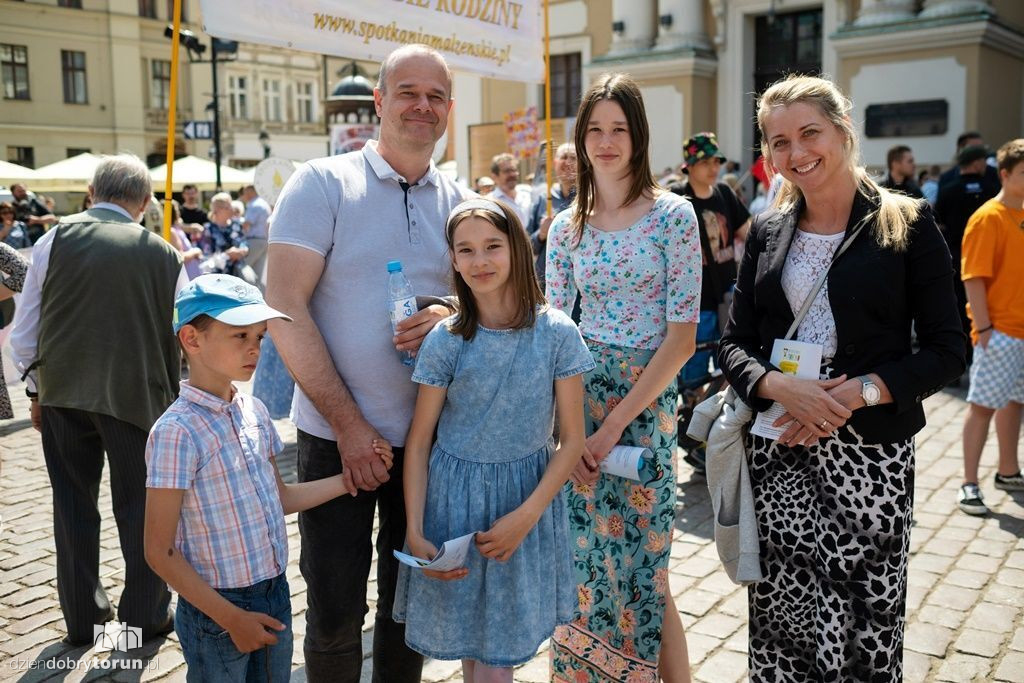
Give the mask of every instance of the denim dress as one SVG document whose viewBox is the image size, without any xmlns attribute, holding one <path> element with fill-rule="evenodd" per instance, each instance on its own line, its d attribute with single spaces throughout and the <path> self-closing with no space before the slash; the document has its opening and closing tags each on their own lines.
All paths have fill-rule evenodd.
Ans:
<svg viewBox="0 0 1024 683">
<path fill-rule="evenodd" d="M 570 317 L 555 309 L 541 309 L 532 328 L 496 331 L 480 326 L 470 342 L 451 332 L 447 321 L 438 325 L 426 338 L 418 354 L 413 381 L 448 389 L 430 459 L 424 515 L 424 535 L 437 547 L 449 539 L 488 529 L 500 518 L 518 508 L 539 484 L 553 452 L 554 381 L 592 370 L 595 363 Z M 429 578 L 402 564 L 394 607 L 394 620 L 406 623 L 406 641 L 410 648 L 436 659 L 472 659 L 493 667 L 511 667 L 528 661 L 557 625 L 571 620 L 576 602 L 565 503 L 560 492 L 509 560 L 504 563 L 486 559 L 473 547 L 469 553 L 466 578 L 447 582 Z"/>
</svg>

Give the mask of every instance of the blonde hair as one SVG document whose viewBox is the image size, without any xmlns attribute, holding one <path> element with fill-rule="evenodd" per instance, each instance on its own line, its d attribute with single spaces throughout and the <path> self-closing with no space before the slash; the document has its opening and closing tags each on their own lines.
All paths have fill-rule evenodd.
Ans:
<svg viewBox="0 0 1024 683">
<path fill-rule="evenodd" d="M 878 195 L 878 205 L 873 227 L 874 236 L 879 245 L 901 251 L 907 247 L 910 225 L 919 217 L 921 205 L 917 200 L 902 194 L 889 191 L 876 183 L 861 164 L 858 138 L 849 114 L 853 105 L 830 80 L 818 77 L 791 75 L 771 85 L 758 99 L 757 120 L 761 135 L 761 151 L 767 161 L 772 162 L 771 150 L 765 125 L 768 115 L 776 108 L 802 103 L 816 107 L 826 119 L 842 133 L 845 139 L 844 152 L 849 169 L 857 183 L 859 191 L 867 195 Z M 788 180 L 783 180 L 775 200 L 775 206 L 783 211 L 792 210 L 802 198 L 801 190 Z"/>
<path fill-rule="evenodd" d="M 214 214 L 218 208 L 225 208 L 233 211 L 232 203 L 232 199 L 229 193 L 225 192 L 220 192 L 213 195 L 210 200 L 209 210 L 207 215 L 210 222 L 214 222 Z"/>
<path fill-rule="evenodd" d="M 225 192 L 219 192 L 211 197 L 210 204 L 211 211 L 217 208 L 232 208 L 232 199 L 229 193 Z"/>
</svg>

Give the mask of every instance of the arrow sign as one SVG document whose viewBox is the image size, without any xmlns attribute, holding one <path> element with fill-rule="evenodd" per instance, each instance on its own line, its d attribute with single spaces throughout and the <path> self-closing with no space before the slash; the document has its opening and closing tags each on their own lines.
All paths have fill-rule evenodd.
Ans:
<svg viewBox="0 0 1024 683">
<path fill-rule="evenodd" d="M 194 121 L 185 121 L 183 127 L 184 139 L 212 139 L 213 125 L 211 121 L 192 120 Z"/>
</svg>

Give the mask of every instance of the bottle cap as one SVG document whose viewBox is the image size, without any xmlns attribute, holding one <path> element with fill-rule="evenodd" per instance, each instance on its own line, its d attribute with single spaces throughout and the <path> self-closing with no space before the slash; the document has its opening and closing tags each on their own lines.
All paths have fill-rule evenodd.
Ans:
<svg viewBox="0 0 1024 683">
<path fill-rule="evenodd" d="M 389 273 L 398 272 L 402 272 L 402 267 L 401 262 L 397 260 L 387 262 L 387 270 Z"/>
</svg>

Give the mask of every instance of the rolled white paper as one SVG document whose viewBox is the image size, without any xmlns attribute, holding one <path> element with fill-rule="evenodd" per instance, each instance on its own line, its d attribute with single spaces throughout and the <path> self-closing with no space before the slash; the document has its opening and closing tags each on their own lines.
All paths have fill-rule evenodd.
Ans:
<svg viewBox="0 0 1024 683">
<path fill-rule="evenodd" d="M 640 480 L 639 472 L 642 465 L 642 460 L 653 455 L 649 448 L 619 445 L 612 448 L 605 459 L 601 461 L 600 468 L 602 472 L 636 481 Z"/>
</svg>

